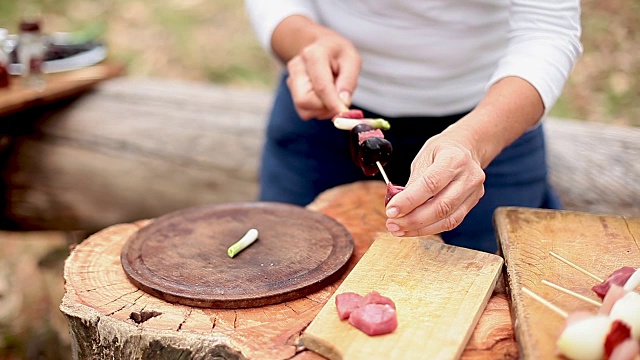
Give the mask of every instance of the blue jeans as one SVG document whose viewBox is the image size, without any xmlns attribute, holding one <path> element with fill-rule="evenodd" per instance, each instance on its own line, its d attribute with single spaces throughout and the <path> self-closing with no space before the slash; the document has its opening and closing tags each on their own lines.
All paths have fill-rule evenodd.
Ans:
<svg viewBox="0 0 640 360">
<path fill-rule="evenodd" d="M 360 168 L 351 161 L 349 149 L 349 132 L 335 128 L 330 121 L 302 121 L 295 111 L 290 94 L 283 77 L 277 91 L 267 130 L 260 172 L 260 201 L 276 201 L 304 205 L 313 201 L 318 194 L 332 187 L 361 180 L 370 180 L 375 178 L 365 176 Z M 440 234 L 446 243 L 488 252 L 497 252 L 497 245 L 493 225 L 493 211 L 500 206 L 515 206 L 560 209 L 560 201 L 548 183 L 543 128 L 540 126 L 524 134 L 511 145 L 503 150 L 486 169 L 485 194 L 457 228 Z M 459 114 L 442 117 L 414 117 L 390 118 L 364 110 L 366 117 L 383 117 L 391 123 L 391 129 L 385 132 L 385 137 L 393 144 L 393 157 L 384 168 L 393 183 L 404 185 L 409 177 L 410 163 L 428 138 L 440 132 L 465 114 Z"/>
</svg>

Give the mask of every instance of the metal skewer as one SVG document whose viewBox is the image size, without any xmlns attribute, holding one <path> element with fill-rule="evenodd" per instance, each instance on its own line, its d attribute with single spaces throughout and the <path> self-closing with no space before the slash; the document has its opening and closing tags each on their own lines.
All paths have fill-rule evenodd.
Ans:
<svg viewBox="0 0 640 360">
<path fill-rule="evenodd" d="M 376 164 L 386 184 L 389 185 L 390 182 L 386 173 L 384 169 L 378 160 L 377 162 L 376 160 Z"/>
</svg>

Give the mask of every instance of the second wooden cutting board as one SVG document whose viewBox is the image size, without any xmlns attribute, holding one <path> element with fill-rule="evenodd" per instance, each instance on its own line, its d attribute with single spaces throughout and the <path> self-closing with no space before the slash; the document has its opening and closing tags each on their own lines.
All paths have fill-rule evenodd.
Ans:
<svg viewBox="0 0 640 360">
<path fill-rule="evenodd" d="M 497 237 L 506 261 L 505 276 L 511 300 L 512 316 L 514 320 L 515 333 L 522 359 L 564 359 L 558 352 L 556 343 L 565 323 L 564 319 L 525 293 L 521 288 L 525 287 L 566 312 L 581 311 L 597 312 L 598 307 L 545 285 L 542 280 L 556 284 L 593 300 L 600 300 L 590 288 L 599 283 L 586 275 L 552 256 L 552 252 L 603 279 L 622 266 L 640 267 L 640 218 L 557 210 L 535 209 L 516 207 L 500 207 L 494 214 Z"/>
<path fill-rule="evenodd" d="M 460 356 L 496 284 L 503 262 L 499 256 L 444 244 L 424 238 L 400 238 L 381 233 L 302 335 L 302 345 L 331 359 L 454 359 Z M 371 337 L 363 333 L 338 317 L 335 302 L 335 295 L 350 291 L 364 295 L 373 289 L 390 298 L 397 304 L 398 328 L 391 334 Z"/>
</svg>

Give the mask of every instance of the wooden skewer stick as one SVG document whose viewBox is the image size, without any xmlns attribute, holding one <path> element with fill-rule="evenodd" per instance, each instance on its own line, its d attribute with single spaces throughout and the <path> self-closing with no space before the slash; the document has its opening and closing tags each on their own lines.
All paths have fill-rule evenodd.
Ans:
<svg viewBox="0 0 640 360">
<path fill-rule="evenodd" d="M 575 264 L 555 253 L 550 251 L 549 254 L 554 257 L 568 265 L 581 272 L 597 281 L 601 283 L 605 281 L 604 280 L 593 274 Z"/>
<path fill-rule="evenodd" d="M 384 180 L 387 185 L 389 185 L 390 182 L 386 173 L 384 169 L 379 161 L 376 161 L 376 165 L 377 165 L 380 172 L 383 177 Z"/>
<path fill-rule="evenodd" d="M 553 311 L 564 318 L 568 318 L 568 313 L 540 296 L 536 294 L 532 291 L 525 287 L 521 287 L 522 291 L 526 294 L 533 298 Z"/>
<path fill-rule="evenodd" d="M 565 288 L 553 283 L 546 280 L 542 280 L 542 283 L 560 291 L 575 297 L 591 304 L 599 307 L 603 304 L 599 302 Z"/>
</svg>

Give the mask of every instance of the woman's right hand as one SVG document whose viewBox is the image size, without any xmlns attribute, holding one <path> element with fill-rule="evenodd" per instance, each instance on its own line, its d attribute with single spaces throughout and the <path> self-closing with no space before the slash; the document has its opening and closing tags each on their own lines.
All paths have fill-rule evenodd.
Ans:
<svg viewBox="0 0 640 360">
<path fill-rule="evenodd" d="M 287 62 L 287 68 L 289 75 L 287 81 L 297 113 L 303 119 L 328 119 L 345 110 L 351 105 L 351 97 L 356 87 L 361 65 L 361 57 L 352 42 L 337 33 L 312 22 L 307 18 L 293 16 L 286 19 L 279 25 L 274 34 L 274 48 L 276 48 L 276 41 L 300 37 L 308 39 L 307 43 L 300 47 Z M 286 24 L 287 21 L 300 21 L 307 22 L 306 27 L 299 24 Z M 299 34 L 304 30 L 307 34 Z"/>
</svg>

